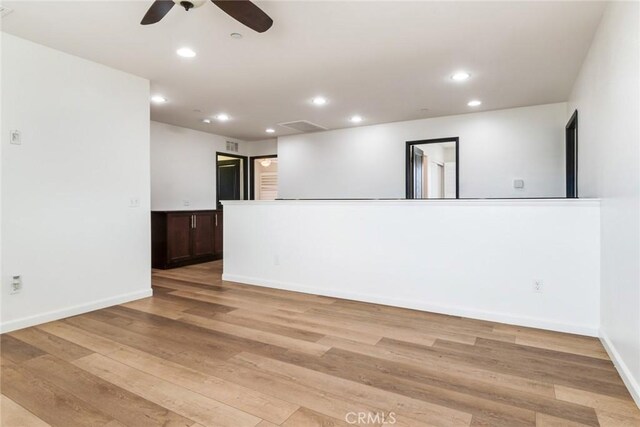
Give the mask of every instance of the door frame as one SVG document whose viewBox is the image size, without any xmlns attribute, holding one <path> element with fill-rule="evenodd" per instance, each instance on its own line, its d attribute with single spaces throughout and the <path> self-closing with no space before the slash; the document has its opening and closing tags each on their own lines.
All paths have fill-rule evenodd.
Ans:
<svg viewBox="0 0 640 427">
<path fill-rule="evenodd" d="M 250 165 L 249 164 L 250 176 L 250 187 L 249 200 L 255 200 L 255 168 L 254 164 L 256 160 L 260 159 L 275 158 L 277 159 L 278 155 L 274 154 L 272 155 L 267 155 L 255 156 L 249 157 L 249 161 Z"/>
<path fill-rule="evenodd" d="M 575 110 L 568 122 L 565 128 L 565 154 L 566 166 L 565 170 L 566 198 L 578 198 L 578 111 Z M 571 176 L 573 179 L 573 187 L 570 189 L 569 180 Z M 572 143 L 573 147 L 572 153 L 570 153 L 570 143 Z"/>
<path fill-rule="evenodd" d="M 218 155 L 240 159 L 245 161 L 242 168 L 242 178 L 243 182 L 242 189 L 243 195 L 240 200 L 248 200 L 248 169 L 247 165 L 248 161 L 248 157 L 224 152 L 216 152 L 215 172 L 216 186 L 216 205 L 217 209 L 222 209 L 219 197 L 219 183 L 218 178 L 219 174 L 218 159 Z"/>
<path fill-rule="evenodd" d="M 410 141 L 406 142 L 405 168 L 406 178 L 406 191 L 405 195 L 406 199 L 413 199 L 413 161 L 411 153 L 411 149 L 413 145 L 431 144 L 449 142 L 454 142 L 455 144 L 456 170 L 455 168 L 456 180 L 456 199 L 460 199 L 459 192 L 459 169 L 460 165 L 459 160 L 459 137 L 446 137 L 442 138 Z"/>
<path fill-rule="evenodd" d="M 422 194 L 423 196 L 426 190 L 428 192 L 428 175 L 426 172 L 425 164 L 429 163 L 428 162 L 428 156 L 425 155 L 422 149 L 413 146 L 410 148 L 411 154 L 412 166 L 412 197 L 416 196 L 415 195 L 416 189 L 416 183 L 419 182 L 422 190 Z M 419 181 L 415 175 L 416 167 L 414 161 L 416 158 L 416 150 L 420 150 L 421 165 L 420 163 L 421 178 Z M 425 186 L 425 180 L 427 183 Z"/>
</svg>

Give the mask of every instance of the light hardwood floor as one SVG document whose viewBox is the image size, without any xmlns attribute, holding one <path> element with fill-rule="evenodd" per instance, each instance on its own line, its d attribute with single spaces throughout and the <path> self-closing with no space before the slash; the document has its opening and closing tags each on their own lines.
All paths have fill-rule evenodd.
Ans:
<svg viewBox="0 0 640 427">
<path fill-rule="evenodd" d="M 640 426 L 640 414 L 598 339 L 357 302 L 230 283 L 221 281 L 221 261 L 153 273 L 154 297 L 2 335 L 2 426 L 197 426 L 261 427 L 350 426 L 349 421 L 374 421 L 358 425 L 381 425 L 383 417 L 395 426 Z"/>
</svg>

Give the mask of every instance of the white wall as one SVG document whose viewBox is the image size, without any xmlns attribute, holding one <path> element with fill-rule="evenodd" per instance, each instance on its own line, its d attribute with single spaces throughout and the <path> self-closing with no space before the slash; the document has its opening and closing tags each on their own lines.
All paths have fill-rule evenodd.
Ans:
<svg viewBox="0 0 640 427">
<path fill-rule="evenodd" d="M 250 156 L 273 155 L 277 154 L 277 139 L 275 138 L 263 140 L 247 142 L 249 154 Z"/>
<path fill-rule="evenodd" d="M 150 295 L 149 146 L 149 81 L 2 33 L 2 190 L 2 308 L 1 329 L 7 331 Z M 10 275 L 23 275 L 23 287 L 19 294 L 9 295 Z M 22 132 L 22 145 L 9 145 L 8 135 L 13 128 Z M 131 197 L 139 199 L 139 207 L 129 207 Z"/>
<path fill-rule="evenodd" d="M 602 267 L 601 286 L 601 335 L 629 388 L 640 406 L 640 128 L 640 82 L 639 2 L 612 2 L 607 9 L 571 94 L 567 116 L 578 109 L 578 140 L 579 167 L 578 191 L 580 196 L 602 198 L 601 224 L 601 263 Z"/>
<path fill-rule="evenodd" d="M 360 127 L 308 134 L 278 137 L 278 153 L 280 160 L 281 198 L 403 198 L 405 194 L 405 141 L 460 136 L 460 198 L 521 197 L 563 197 L 565 193 L 564 162 L 564 127 L 566 123 L 566 103 L 554 104 Z M 513 189 L 513 179 L 525 179 L 525 189 Z"/>
<path fill-rule="evenodd" d="M 151 126 L 151 210 L 183 210 L 216 209 L 216 152 L 226 152 L 226 140 L 239 142 L 239 152 L 234 154 L 249 156 L 247 143 L 235 139 L 152 121 Z"/>
<path fill-rule="evenodd" d="M 571 332 L 596 335 L 599 323 L 599 205 L 597 201 L 581 200 L 521 200 L 499 201 L 472 200 L 464 201 L 442 200 L 414 201 L 321 201 L 225 202 L 224 279 L 239 282 L 484 319 Z M 543 280 L 543 293 L 533 293 L 534 280 Z M 423 224 L 437 224 L 427 228 Z"/>
</svg>

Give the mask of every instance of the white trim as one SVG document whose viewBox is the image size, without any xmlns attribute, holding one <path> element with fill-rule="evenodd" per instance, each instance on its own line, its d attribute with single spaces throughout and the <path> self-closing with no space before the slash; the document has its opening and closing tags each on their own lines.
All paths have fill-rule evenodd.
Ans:
<svg viewBox="0 0 640 427">
<path fill-rule="evenodd" d="M 600 199 L 592 198 L 579 199 L 553 198 L 542 198 L 534 199 L 523 198 L 519 199 L 287 199 L 265 200 L 230 200 L 220 202 L 225 206 L 242 205 L 240 206 L 253 205 L 280 205 L 325 205 L 329 206 L 334 205 L 400 205 L 405 206 L 410 205 L 459 206 L 463 205 L 482 206 L 569 206 L 582 207 L 586 206 L 595 207 L 600 207 Z"/>
<path fill-rule="evenodd" d="M 4 333 L 45 323 L 61 319 L 120 304 L 152 296 L 153 292 L 151 288 L 145 290 L 129 293 L 94 301 L 84 304 L 77 305 L 63 309 L 52 311 L 42 314 L 21 318 L 0 324 L 0 333 Z"/>
<path fill-rule="evenodd" d="M 594 325 L 586 325 L 552 322 L 543 319 L 528 317 L 510 313 L 504 313 L 476 310 L 471 308 L 450 306 L 419 301 L 368 295 L 333 289 L 318 288 L 292 283 L 288 283 L 230 274 L 222 274 L 222 280 L 258 286 L 340 298 L 412 309 L 450 315 L 460 316 L 515 325 L 596 337 L 598 336 L 598 327 Z"/>
<path fill-rule="evenodd" d="M 640 408 L 640 385 L 634 377 L 615 347 L 604 331 L 600 328 L 600 339 L 605 349 L 634 400 L 637 406 Z"/>
</svg>

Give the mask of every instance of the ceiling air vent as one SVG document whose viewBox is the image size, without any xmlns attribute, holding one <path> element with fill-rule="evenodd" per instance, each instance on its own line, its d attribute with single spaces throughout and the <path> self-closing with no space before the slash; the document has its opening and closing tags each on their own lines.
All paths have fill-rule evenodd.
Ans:
<svg viewBox="0 0 640 427">
<path fill-rule="evenodd" d="M 238 152 L 238 143 L 236 142 L 230 141 L 226 141 L 226 150 L 229 151 L 234 152 Z"/>
<path fill-rule="evenodd" d="M 301 132 L 314 132 L 327 130 L 327 128 L 318 125 L 305 120 L 300 120 L 296 121 L 281 123 L 277 125 L 285 127 Z"/>
</svg>

